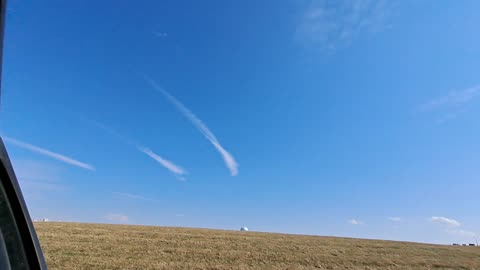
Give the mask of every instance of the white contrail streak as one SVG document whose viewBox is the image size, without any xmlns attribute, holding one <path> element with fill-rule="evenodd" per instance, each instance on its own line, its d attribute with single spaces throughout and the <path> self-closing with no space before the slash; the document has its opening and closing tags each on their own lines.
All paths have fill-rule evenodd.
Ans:
<svg viewBox="0 0 480 270">
<path fill-rule="evenodd" d="M 131 199 L 135 199 L 147 201 L 154 202 L 158 202 L 157 200 L 149 198 L 147 198 L 143 196 L 135 194 L 128 193 L 122 192 L 112 191 L 111 193 L 115 195 Z"/>
<path fill-rule="evenodd" d="M 97 121 L 88 119 L 81 117 L 85 120 L 115 137 L 124 143 L 128 145 L 133 146 L 139 151 L 145 154 L 156 161 L 161 165 L 171 172 L 175 174 L 177 178 L 181 181 L 187 181 L 182 175 L 188 174 L 184 169 L 170 161 L 163 158 L 149 149 L 148 147 L 143 146 L 124 136 L 118 132 L 111 128 Z"/>
<path fill-rule="evenodd" d="M 157 84 L 154 80 L 147 76 L 148 75 L 143 74 L 145 79 L 155 90 L 159 92 L 167 98 L 198 130 L 215 148 L 219 152 L 223 159 L 232 176 L 236 176 L 238 173 L 238 168 L 239 166 L 232 155 L 223 147 L 213 133 L 209 129 L 201 120 L 179 101 L 173 96 L 163 88 Z"/>
<path fill-rule="evenodd" d="M 50 151 L 16 139 L 8 137 L 3 136 L 4 141 L 11 144 L 24 149 L 46 156 L 50 157 L 57 160 L 71 165 L 74 166 L 92 171 L 95 171 L 95 168 L 93 166 L 86 163 L 81 162 L 69 157 Z"/>
<path fill-rule="evenodd" d="M 144 153 L 156 161 L 164 167 L 175 174 L 180 176 L 186 174 L 186 171 L 182 168 L 176 165 L 172 162 L 163 158 L 155 153 L 149 149 L 144 147 L 139 147 L 138 150 Z"/>
<path fill-rule="evenodd" d="M 82 117 L 83 120 L 90 123 L 98 128 L 103 130 L 107 133 L 108 133 L 114 137 L 127 144 L 133 146 L 138 146 L 138 144 L 131 140 L 127 138 L 118 132 L 111 128 L 97 121 L 85 118 L 86 117 Z"/>
</svg>

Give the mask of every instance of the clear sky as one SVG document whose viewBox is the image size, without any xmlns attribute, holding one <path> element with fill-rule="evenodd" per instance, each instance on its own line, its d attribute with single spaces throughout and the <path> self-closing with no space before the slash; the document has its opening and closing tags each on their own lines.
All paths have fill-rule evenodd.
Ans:
<svg viewBox="0 0 480 270">
<path fill-rule="evenodd" d="M 0 128 L 33 218 L 48 218 L 52 220 L 204 227 L 236 230 L 245 225 L 251 230 L 431 242 L 435 243 L 474 242 L 480 231 L 480 120 L 480 30 L 480 1 L 377 1 L 373 0 L 339 1 L 138 1 L 52 1 L 46 2 L 11 0 L 8 5 L 4 54 Z"/>
</svg>

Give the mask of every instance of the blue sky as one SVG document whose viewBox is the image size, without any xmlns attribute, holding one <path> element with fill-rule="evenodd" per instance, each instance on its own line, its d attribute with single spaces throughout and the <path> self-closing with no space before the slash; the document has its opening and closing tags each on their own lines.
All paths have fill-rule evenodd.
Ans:
<svg viewBox="0 0 480 270">
<path fill-rule="evenodd" d="M 32 216 L 54 220 L 183 226 L 234 229 L 247 225 L 251 230 L 416 241 L 437 243 L 472 242 L 480 233 L 480 218 L 476 213 L 479 206 L 480 116 L 480 46 L 478 1 L 444 1 L 433 4 L 423 1 L 192 1 L 142 1 L 133 5 L 127 1 L 112 3 L 93 1 L 34 3 L 16 0 L 9 2 L 5 43 L 0 127 Z"/>
</svg>

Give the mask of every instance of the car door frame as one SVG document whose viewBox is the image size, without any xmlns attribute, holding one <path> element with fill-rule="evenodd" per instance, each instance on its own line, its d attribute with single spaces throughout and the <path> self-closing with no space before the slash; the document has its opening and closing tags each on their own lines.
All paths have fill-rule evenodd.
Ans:
<svg viewBox="0 0 480 270">
<path fill-rule="evenodd" d="M 5 146 L 2 139 L 0 137 L 0 179 L 6 194 L 8 202 L 11 208 L 22 243 L 20 243 L 24 250 L 29 268 L 32 270 L 40 270 L 47 269 L 39 241 L 25 202 L 17 179 Z M 4 36 L 6 9 L 6 0 L 0 0 L 0 87 L 1 85 L 3 60 Z M 1 96 L 1 86 L 0 88 L 0 98 Z"/>
</svg>

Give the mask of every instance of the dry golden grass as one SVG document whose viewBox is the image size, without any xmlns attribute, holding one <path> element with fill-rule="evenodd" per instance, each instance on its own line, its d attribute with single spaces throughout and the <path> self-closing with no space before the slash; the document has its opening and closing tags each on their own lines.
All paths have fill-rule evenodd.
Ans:
<svg viewBox="0 0 480 270">
<path fill-rule="evenodd" d="M 212 269 L 394 269 L 480 269 L 480 247 L 457 247 L 398 242 L 310 236 L 197 229 L 138 226 L 68 223 L 49 222 L 35 224 L 49 269 Z"/>
</svg>

